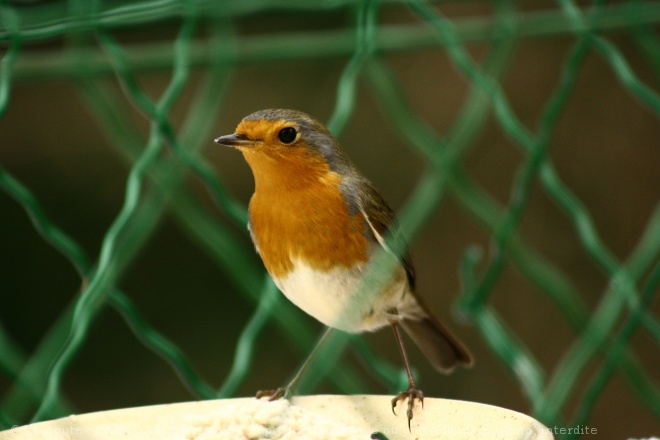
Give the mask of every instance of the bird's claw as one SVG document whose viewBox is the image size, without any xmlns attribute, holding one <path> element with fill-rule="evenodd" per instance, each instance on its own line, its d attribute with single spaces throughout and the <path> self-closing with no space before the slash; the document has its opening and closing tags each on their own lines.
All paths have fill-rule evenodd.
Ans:
<svg viewBox="0 0 660 440">
<path fill-rule="evenodd" d="M 396 415 L 395 409 L 399 401 L 403 401 L 408 399 L 407 414 L 409 430 L 411 429 L 410 424 L 413 417 L 413 410 L 416 399 L 419 400 L 423 408 L 424 404 L 423 403 L 424 396 L 422 391 L 413 386 L 406 391 L 405 392 L 401 392 L 394 397 L 391 402 L 392 408 L 393 413 Z"/>
<path fill-rule="evenodd" d="M 266 397 L 268 398 L 268 401 L 273 401 L 278 400 L 282 398 L 288 398 L 290 394 L 290 389 L 287 387 L 280 387 L 274 390 L 261 390 L 256 393 L 256 398 L 259 399 Z"/>
</svg>

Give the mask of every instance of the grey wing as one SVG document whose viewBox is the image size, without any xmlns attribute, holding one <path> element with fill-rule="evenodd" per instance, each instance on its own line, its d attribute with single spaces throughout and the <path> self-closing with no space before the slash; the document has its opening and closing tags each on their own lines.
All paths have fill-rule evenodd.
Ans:
<svg viewBox="0 0 660 440">
<path fill-rule="evenodd" d="M 436 370 L 443 372 L 450 372 L 456 365 L 470 366 L 473 362 L 470 353 L 458 339 L 435 317 L 427 303 L 415 291 L 415 276 L 413 267 L 410 259 L 405 251 L 404 239 L 395 221 L 393 212 L 372 185 L 367 182 L 363 188 L 368 196 L 358 201 L 356 206 L 365 219 L 375 239 L 386 251 L 393 253 L 385 239 L 391 232 L 392 242 L 399 244 L 397 248 L 403 251 L 400 259 L 405 269 L 410 287 L 409 292 L 415 300 L 420 314 L 415 318 L 403 320 L 399 323 L 427 357 Z"/>
<path fill-rule="evenodd" d="M 406 271 L 407 278 L 411 289 L 414 289 L 415 281 L 415 272 L 410 258 L 406 250 L 407 246 L 405 240 L 395 219 L 395 214 L 379 193 L 368 180 L 361 178 L 353 182 L 353 185 L 359 186 L 360 191 L 352 191 L 353 194 L 361 194 L 361 197 L 355 197 L 353 201 L 349 203 L 349 207 L 352 203 L 354 209 L 360 212 L 364 218 L 376 242 L 388 252 L 395 256 L 395 252 L 391 249 L 386 240 L 388 233 L 391 237 L 391 243 L 395 244 L 395 248 L 401 253 L 399 258 Z"/>
</svg>

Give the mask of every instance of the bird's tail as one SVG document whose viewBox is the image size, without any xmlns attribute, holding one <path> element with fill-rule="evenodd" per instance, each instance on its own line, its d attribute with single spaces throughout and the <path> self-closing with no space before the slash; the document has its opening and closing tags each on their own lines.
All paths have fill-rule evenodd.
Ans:
<svg viewBox="0 0 660 440">
<path fill-rule="evenodd" d="M 423 310 L 420 319 L 405 319 L 399 322 L 400 325 L 425 355 L 431 364 L 438 372 L 449 373 L 457 366 L 463 366 L 468 367 L 473 364 L 473 359 L 470 353 L 464 345 L 457 337 L 452 334 L 450 330 L 431 314 L 426 305 L 417 298 L 419 304 Z"/>
</svg>

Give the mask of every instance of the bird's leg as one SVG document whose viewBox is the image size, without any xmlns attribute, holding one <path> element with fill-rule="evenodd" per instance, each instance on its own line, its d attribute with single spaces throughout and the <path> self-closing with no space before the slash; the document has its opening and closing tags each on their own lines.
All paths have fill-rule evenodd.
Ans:
<svg viewBox="0 0 660 440">
<path fill-rule="evenodd" d="M 285 398 L 289 399 L 293 390 L 308 368 L 314 358 L 318 353 L 320 349 L 332 332 L 332 328 L 328 327 L 319 339 L 314 348 L 290 382 L 284 387 L 280 387 L 273 390 L 261 390 L 256 393 L 256 398 L 268 397 L 269 401 L 277 400 L 281 398 Z"/>
<path fill-rule="evenodd" d="M 409 430 L 410 430 L 410 424 L 413 417 L 413 411 L 415 399 L 419 400 L 423 409 L 423 400 L 424 396 L 422 391 L 417 388 L 413 377 L 405 348 L 399 330 L 397 322 L 392 322 L 391 324 L 398 344 L 407 373 L 409 385 L 408 390 L 404 392 L 400 392 L 397 396 L 392 399 L 392 411 L 396 416 L 395 409 L 399 401 L 403 401 L 408 399 L 408 403 L 407 414 Z"/>
</svg>

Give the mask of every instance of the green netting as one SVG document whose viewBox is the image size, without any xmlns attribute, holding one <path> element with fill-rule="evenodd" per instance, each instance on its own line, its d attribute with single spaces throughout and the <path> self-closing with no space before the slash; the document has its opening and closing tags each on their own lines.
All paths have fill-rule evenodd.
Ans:
<svg viewBox="0 0 660 440">
<path fill-rule="evenodd" d="M 10 384 L 0 403 L 0 427 L 63 416 L 76 410 L 62 384 L 69 365 L 80 354 L 92 324 L 107 306 L 117 311 L 140 342 L 171 365 L 194 398 L 231 397 L 250 374 L 255 347 L 269 322 L 273 322 L 302 356 L 313 343 L 315 330 L 284 302 L 253 257 L 253 252 L 230 226 L 246 224 L 245 207 L 231 197 L 202 153 L 216 134 L 211 131 L 227 103 L 223 100 L 237 68 L 264 63 L 313 62 L 334 57 L 346 63 L 337 83 L 334 110 L 327 125 L 339 136 L 354 116 L 361 81 L 371 89 L 388 122 L 414 154 L 423 159 L 425 167 L 398 217 L 411 242 L 447 197 L 455 201 L 490 235 L 492 245 L 486 261 L 481 248 L 469 247 L 459 263 L 462 288 L 456 304 L 459 312 L 474 323 L 487 345 L 517 381 L 533 415 L 549 426 L 586 425 L 609 383 L 618 375 L 647 411 L 660 417 L 660 393 L 654 373 L 641 363 L 628 342 L 637 330 L 648 334 L 657 360 L 660 323 L 650 307 L 660 284 L 660 202 L 656 206 L 628 259 L 620 260 L 605 243 L 588 208 L 559 174 L 550 154 L 555 127 L 576 87 L 587 56 L 597 55 L 639 106 L 660 117 L 660 41 L 655 27 L 660 23 L 660 2 L 631 1 L 609 5 L 599 0 L 585 9 L 568 0 L 542 10 L 522 12 L 513 1 L 489 2 L 490 14 L 449 19 L 442 14 L 444 5 L 421 1 L 241 1 L 229 2 L 172 0 L 71 2 L 1 2 L 0 38 L 4 53 L 0 70 L 0 119 L 12 104 L 12 87 L 18 82 L 58 79 L 72 85 L 117 151 L 130 166 L 123 205 L 103 237 L 99 255 L 91 256 L 51 219 L 31 190 L 4 169 L 0 169 L 1 189 L 23 207 L 39 235 L 75 268 L 80 277 L 80 292 L 48 330 L 34 351 L 27 354 L 0 325 L 0 367 Z M 179 226 L 256 307 L 238 337 L 230 373 L 219 387 L 197 372 L 181 348 L 149 323 L 119 283 L 169 211 Z M 512 266 L 554 306 L 576 334 L 561 360 L 544 366 L 495 309 L 492 298 L 506 266 Z M 410 105 L 403 85 L 388 63 L 387 55 L 421 50 L 442 50 L 471 87 L 451 126 L 441 133 L 431 128 Z M 569 277 L 534 249 L 519 228 L 537 187 L 562 210 L 573 228 L 565 235 L 576 240 L 609 281 L 595 307 L 589 306 L 584 294 Z M 527 126 L 512 107 L 500 79 L 523 42 L 540 37 L 568 37 L 572 43 L 564 58 L 562 73 L 535 126 Z M 344 348 L 353 346 L 388 390 L 405 387 L 405 375 L 374 353 L 364 339 L 334 332 L 300 388 L 311 393 L 325 375 L 340 392 L 366 391 L 364 374 L 351 367 L 333 368 Z M 498 203 L 466 170 L 466 158 L 491 116 L 523 157 L 513 179 L 507 204 Z M 345 28 L 244 35 L 234 27 L 238 21 L 263 13 L 283 15 L 342 12 L 351 18 Z M 608 31 L 626 35 L 655 73 L 656 84 L 641 81 L 625 54 L 608 36 Z M 164 23 L 179 30 L 174 41 L 119 41 L 123 31 Z M 203 74 L 181 125 L 174 126 L 171 114 L 194 70 Z M 136 75 L 145 72 L 172 71 L 168 85 L 155 100 L 146 93 Z M 201 182 L 228 223 L 221 222 L 187 182 L 191 175 Z M 125 99 L 150 122 L 146 140 L 137 123 L 125 112 Z M 383 12 L 407 10 L 412 20 L 396 24 L 380 22 Z M 467 47 L 473 43 L 489 43 L 479 62 Z M 114 74 L 123 96 L 106 80 Z"/>
</svg>

